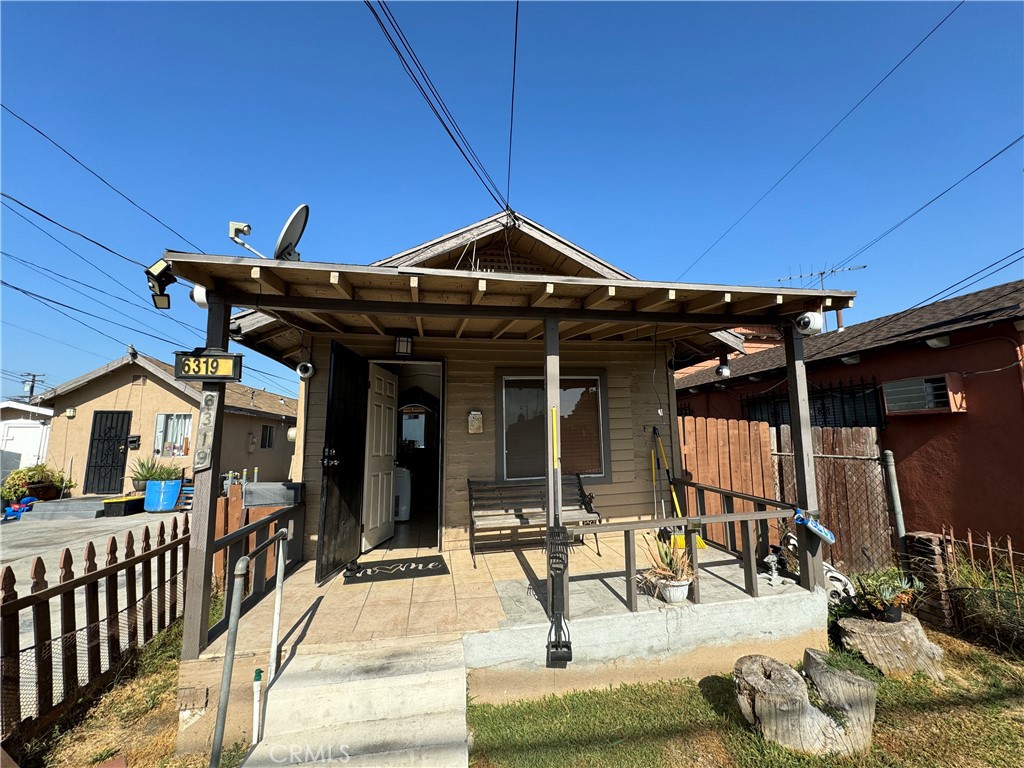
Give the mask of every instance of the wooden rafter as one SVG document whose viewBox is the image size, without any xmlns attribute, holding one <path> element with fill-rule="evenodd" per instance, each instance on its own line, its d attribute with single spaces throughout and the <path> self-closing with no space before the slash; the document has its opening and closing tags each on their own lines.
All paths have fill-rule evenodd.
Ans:
<svg viewBox="0 0 1024 768">
<path fill-rule="evenodd" d="M 347 277 L 338 271 L 331 271 L 329 277 L 330 284 L 346 299 L 354 299 L 355 293 L 353 286 Z"/>
<path fill-rule="evenodd" d="M 638 299 L 634 303 L 634 310 L 639 312 L 650 311 L 663 308 L 666 305 L 676 302 L 676 293 L 675 289 L 661 289 L 652 292 Z"/>
<path fill-rule="evenodd" d="M 288 287 L 284 280 L 270 269 L 266 267 L 255 266 L 251 268 L 250 274 L 251 278 L 259 284 L 261 291 L 265 291 L 279 295 L 288 295 Z"/>
<path fill-rule="evenodd" d="M 694 313 L 701 312 L 727 304 L 731 303 L 733 295 L 729 292 L 718 293 L 714 292 L 710 292 L 704 296 L 689 300 L 685 304 L 685 311 L 689 313 Z"/>
</svg>

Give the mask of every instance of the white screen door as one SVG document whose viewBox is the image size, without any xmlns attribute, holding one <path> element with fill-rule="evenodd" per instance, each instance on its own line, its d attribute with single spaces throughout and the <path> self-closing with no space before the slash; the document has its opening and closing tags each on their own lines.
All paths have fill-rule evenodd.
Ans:
<svg viewBox="0 0 1024 768">
<path fill-rule="evenodd" d="M 370 388 L 368 402 L 366 446 L 366 456 L 362 518 L 363 527 L 362 551 L 368 551 L 394 535 L 395 502 L 394 497 L 394 470 L 397 406 L 397 377 L 376 364 L 370 364 Z"/>
</svg>

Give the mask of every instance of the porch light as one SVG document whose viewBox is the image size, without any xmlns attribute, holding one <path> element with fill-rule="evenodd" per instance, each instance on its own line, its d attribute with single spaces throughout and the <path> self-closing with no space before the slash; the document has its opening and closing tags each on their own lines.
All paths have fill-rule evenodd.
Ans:
<svg viewBox="0 0 1024 768">
<path fill-rule="evenodd" d="M 841 356 L 840 360 L 843 364 L 850 365 L 854 365 L 859 363 L 861 358 L 859 354 L 851 354 L 853 355 Z"/>
<path fill-rule="evenodd" d="M 950 339 L 948 335 L 944 335 L 928 339 L 926 341 L 927 346 L 934 349 L 939 349 L 948 347 L 950 343 Z"/>
<path fill-rule="evenodd" d="M 412 337 L 410 336 L 401 335 L 395 337 L 395 356 L 407 357 L 412 355 Z"/>
<path fill-rule="evenodd" d="M 75 418 L 77 413 L 75 407 L 69 407 L 65 409 L 64 414 L 66 418 L 71 419 Z"/>
</svg>

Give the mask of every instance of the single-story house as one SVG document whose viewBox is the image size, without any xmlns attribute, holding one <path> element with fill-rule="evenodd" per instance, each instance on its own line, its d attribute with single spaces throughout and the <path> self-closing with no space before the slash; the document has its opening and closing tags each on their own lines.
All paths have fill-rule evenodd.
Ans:
<svg viewBox="0 0 1024 768">
<path fill-rule="evenodd" d="M 0 422 L 2 429 L 0 436 L 0 450 L 2 450 L 2 463 L 0 463 L 0 484 L 14 470 L 35 465 L 43 462 L 46 455 L 52 409 L 14 400 L 0 402 Z"/>
<path fill-rule="evenodd" d="M 187 469 L 186 476 L 191 476 L 201 391 L 194 382 L 176 381 L 173 366 L 137 352 L 133 352 L 45 392 L 35 398 L 33 403 L 52 409 L 51 434 L 45 463 L 66 470 L 76 483 L 74 494 L 111 494 L 131 490 L 131 470 L 136 458 L 154 458 Z M 287 480 L 294 446 L 288 439 L 288 430 L 296 425 L 297 400 L 237 383 L 229 383 L 225 394 L 224 438 L 220 450 L 222 472 L 247 470 L 250 477 L 257 468 L 260 480 Z"/>
<path fill-rule="evenodd" d="M 877 427 L 882 449 L 893 451 L 907 530 L 938 531 L 943 524 L 1024 541 L 1024 280 L 1018 280 L 808 338 L 805 344 L 813 426 L 835 427 Z M 678 407 L 691 415 L 768 422 L 774 426 L 790 422 L 783 349 L 776 348 L 730 360 L 731 375 L 725 379 L 706 369 L 688 374 L 676 381 Z"/>
</svg>

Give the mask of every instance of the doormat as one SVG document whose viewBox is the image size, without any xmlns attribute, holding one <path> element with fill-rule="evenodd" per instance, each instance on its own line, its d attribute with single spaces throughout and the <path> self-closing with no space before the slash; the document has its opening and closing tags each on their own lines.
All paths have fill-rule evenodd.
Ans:
<svg viewBox="0 0 1024 768">
<path fill-rule="evenodd" d="M 352 575 L 345 577 L 343 583 L 347 584 L 382 581 L 429 576 L 446 575 L 450 572 L 442 556 L 437 555 L 382 561 L 363 565 L 359 571 Z"/>
</svg>

